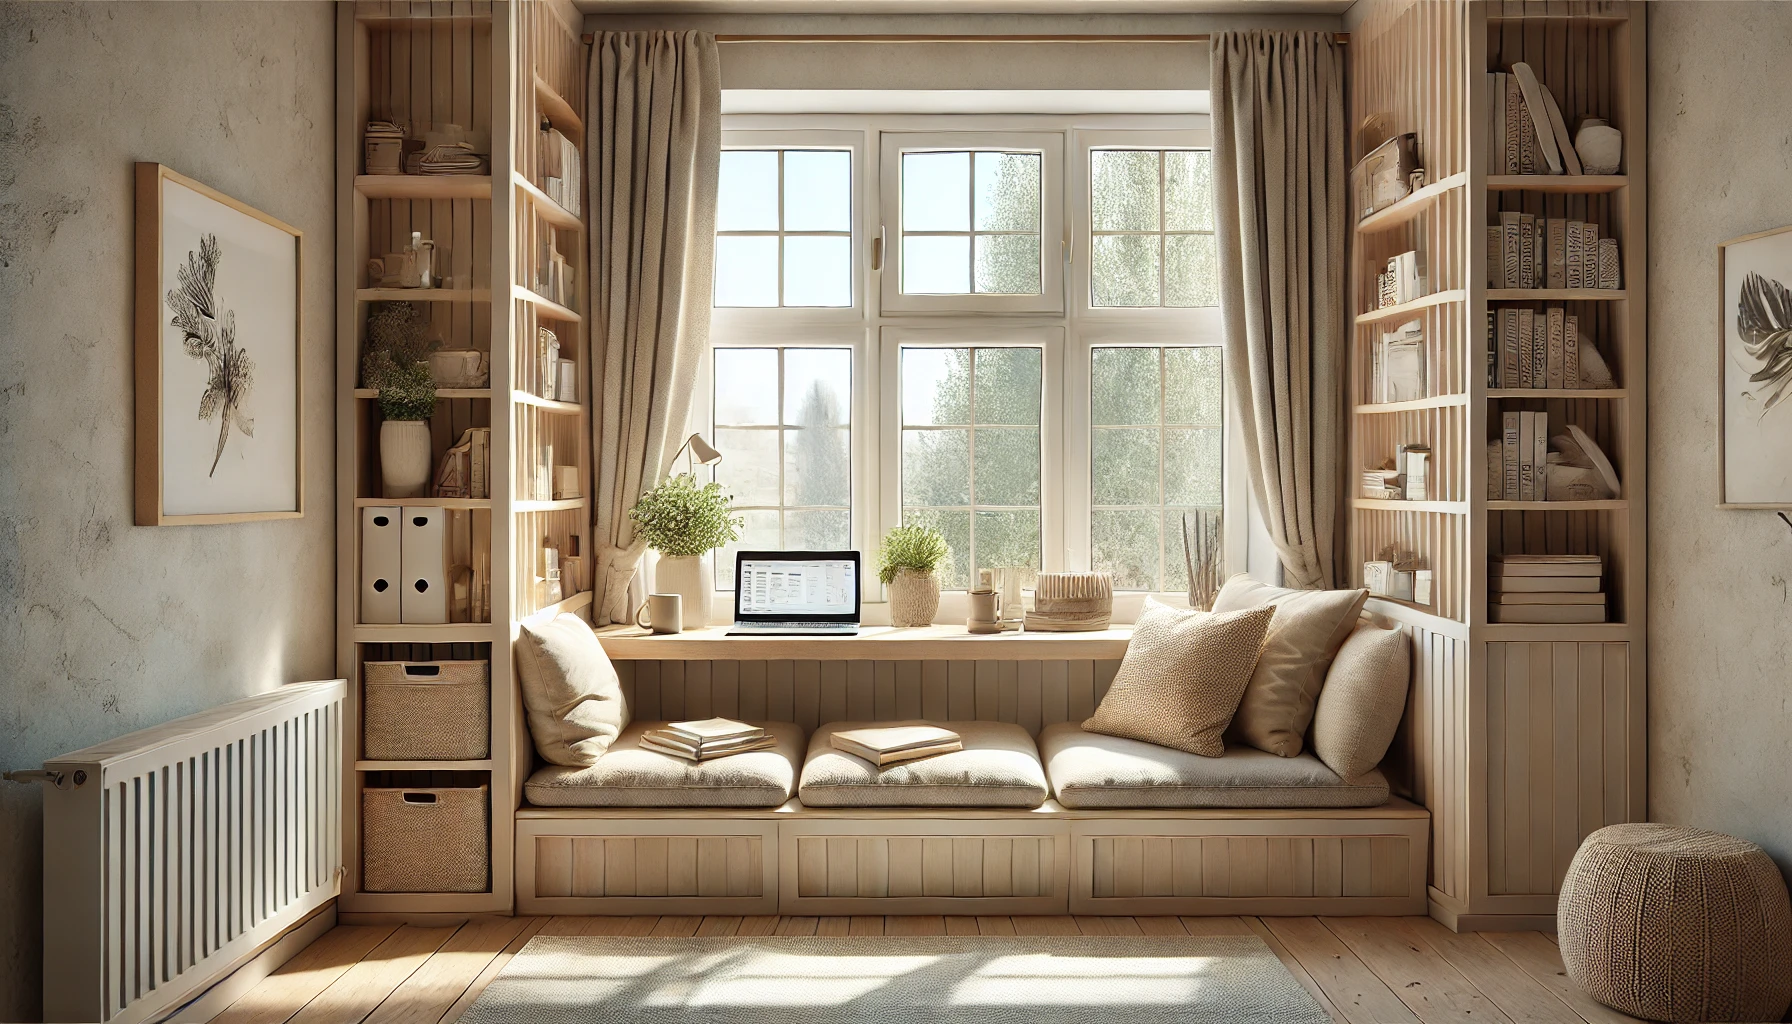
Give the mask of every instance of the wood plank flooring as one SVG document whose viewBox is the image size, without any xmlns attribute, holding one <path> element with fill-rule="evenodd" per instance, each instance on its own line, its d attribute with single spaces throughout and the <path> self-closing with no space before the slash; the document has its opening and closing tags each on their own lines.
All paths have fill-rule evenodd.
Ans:
<svg viewBox="0 0 1792 1024">
<path fill-rule="evenodd" d="M 947 935 L 1018 936 L 1257 935 L 1268 945 L 1339 1024 L 1625 1024 L 1634 1020 L 1583 996 L 1565 976 L 1555 942 L 1541 933 L 1452 933 L 1428 918 L 1053 917 L 822 917 L 643 916 L 479 919 L 454 927 L 344 925 L 326 934 L 212 1020 L 214 1024 L 363 1024 L 453 1024 L 524 944 L 535 934 L 625 936 L 914 936 Z"/>
</svg>

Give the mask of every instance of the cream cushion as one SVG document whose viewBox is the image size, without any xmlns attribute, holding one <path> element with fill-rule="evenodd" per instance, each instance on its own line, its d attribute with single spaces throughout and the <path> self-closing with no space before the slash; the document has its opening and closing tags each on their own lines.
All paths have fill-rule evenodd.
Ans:
<svg viewBox="0 0 1792 1024">
<path fill-rule="evenodd" d="M 1241 574 L 1227 581 L 1214 602 L 1215 613 L 1265 607 L 1274 609 L 1261 655 L 1232 722 L 1227 738 L 1287 758 L 1300 753 L 1328 667 L 1337 651 L 1355 627 L 1367 596 L 1367 590 L 1300 591 L 1267 586 Z"/>
<path fill-rule="evenodd" d="M 815 807 L 989 807 L 1038 808 L 1049 796 L 1048 786 L 1033 739 L 1020 725 L 985 721 L 956 721 L 941 723 L 840 722 L 824 724 L 811 738 L 798 793 L 803 804 Z M 866 760 L 831 747 L 831 736 L 837 731 L 898 724 L 936 724 L 961 734 L 962 750 L 880 768 Z"/>
<path fill-rule="evenodd" d="M 1410 643 L 1404 631 L 1366 622 L 1359 625 L 1341 647 L 1328 672 L 1316 706 L 1312 729 L 1312 752 L 1341 777 L 1351 779 L 1366 774 L 1380 763 L 1392 742 L 1405 709 L 1411 663 Z"/>
<path fill-rule="evenodd" d="M 573 614 L 562 614 L 544 623 L 522 625 L 516 656 L 528 725 L 539 755 L 550 764 L 579 767 L 592 765 L 630 722 L 616 670 L 586 621 Z"/>
<path fill-rule="evenodd" d="M 1059 723 L 1042 730 L 1038 743 L 1055 798 L 1066 808 L 1314 808 L 1379 806 L 1389 799 L 1388 783 L 1378 770 L 1347 782 L 1310 754 L 1284 758 L 1245 746 L 1230 746 L 1220 758 L 1205 757 L 1131 739 L 1089 733 L 1070 723 Z"/>
<path fill-rule="evenodd" d="M 637 722 L 628 727 L 594 765 L 581 768 L 550 766 L 537 771 L 524 786 L 528 802 L 541 806 L 698 808 L 705 807 L 777 807 L 787 802 L 792 795 L 803 744 L 803 729 L 791 722 L 757 722 L 775 738 L 775 748 L 726 756 L 699 763 L 644 748 L 639 743 L 644 732 L 665 726 L 665 722 Z"/>
<path fill-rule="evenodd" d="M 1173 609 L 1148 599 L 1135 627 L 1117 674 L 1093 716 L 1081 723 L 1089 731 L 1141 740 L 1215 758 L 1223 752 L 1223 735 L 1252 676 L 1274 609 L 1266 608 L 1221 614 Z"/>
</svg>

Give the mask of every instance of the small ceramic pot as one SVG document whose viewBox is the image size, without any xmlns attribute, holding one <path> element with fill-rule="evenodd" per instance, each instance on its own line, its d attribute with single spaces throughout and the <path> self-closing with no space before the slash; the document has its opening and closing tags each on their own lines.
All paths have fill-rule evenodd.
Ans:
<svg viewBox="0 0 1792 1024">
<path fill-rule="evenodd" d="M 380 454 L 383 498 L 425 497 L 431 469 L 431 435 L 428 422 L 420 420 L 395 420 L 382 422 L 380 432 Z"/>
<path fill-rule="evenodd" d="M 654 594 L 676 594 L 681 597 L 682 613 L 682 625 L 685 630 L 700 629 L 708 625 L 711 606 L 711 593 L 714 587 L 712 568 L 708 556 L 669 556 L 661 555 L 656 563 L 654 575 Z"/>
<path fill-rule="evenodd" d="M 910 569 L 899 569 L 889 588 L 892 625 L 900 627 L 931 625 L 938 610 L 940 598 L 940 584 L 934 572 L 923 573 Z"/>
</svg>

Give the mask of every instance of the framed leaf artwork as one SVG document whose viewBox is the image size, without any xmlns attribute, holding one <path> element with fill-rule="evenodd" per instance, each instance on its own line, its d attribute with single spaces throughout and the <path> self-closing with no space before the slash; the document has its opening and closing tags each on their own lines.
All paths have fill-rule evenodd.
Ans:
<svg viewBox="0 0 1792 1024">
<path fill-rule="evenodd" d="M 301 312 L 302 232 L 158 163 L 137 163 L 134 304 L 135 390 L 135 506 L 138 525 L 202 524 L 299 517 L 303 514 L 300 363 L 303 333 Z"/>
</svg>

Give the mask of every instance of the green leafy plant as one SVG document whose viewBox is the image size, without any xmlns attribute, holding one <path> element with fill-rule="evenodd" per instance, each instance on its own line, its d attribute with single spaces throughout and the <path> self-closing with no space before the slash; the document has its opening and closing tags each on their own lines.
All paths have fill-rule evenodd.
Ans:
<svg viewBox="0 0 1792 1024">
<path fill-rule="evenodd" d="M 901 569 L 909 569 L 919 573 L 933 573 L 950 554 L 950 548 L 941 532 L 930 527 L 908 524 L 891 529 L 883 539 L 878 554 L 879 576 L 884 584 L 892 583 Z"/>
<path fill-rule="evenodd" d="M 388 302 L 382 304 L 368 316 L 367 340 L 362 362 L 362 386 L 378 389 L 381 413 L 385 420 L 427 420 L 434 413 L 435 389 L 427 363 L 428 354 L 439 345 L 425 339 L 423 319 L 409 302 Z"/>
<path fill-rule="evenodd" d="M 387 421 L 427 420 L 432 416 L 436 400 L 436 391 L 427 363 L 413 363 L 406 365 L 394 365 L 380 375 L 378 402 L 382 416 Z"/>
<path fill-rule="evenodd" d="M 699 556 L 738 539 L 744 519 L 730 515 L 731 499 L 717 483 L 699 485 L 692 474 L 678 474 L 643 494 L 629 514 L 648 546 L 666 556 Z"/>
</svg>

